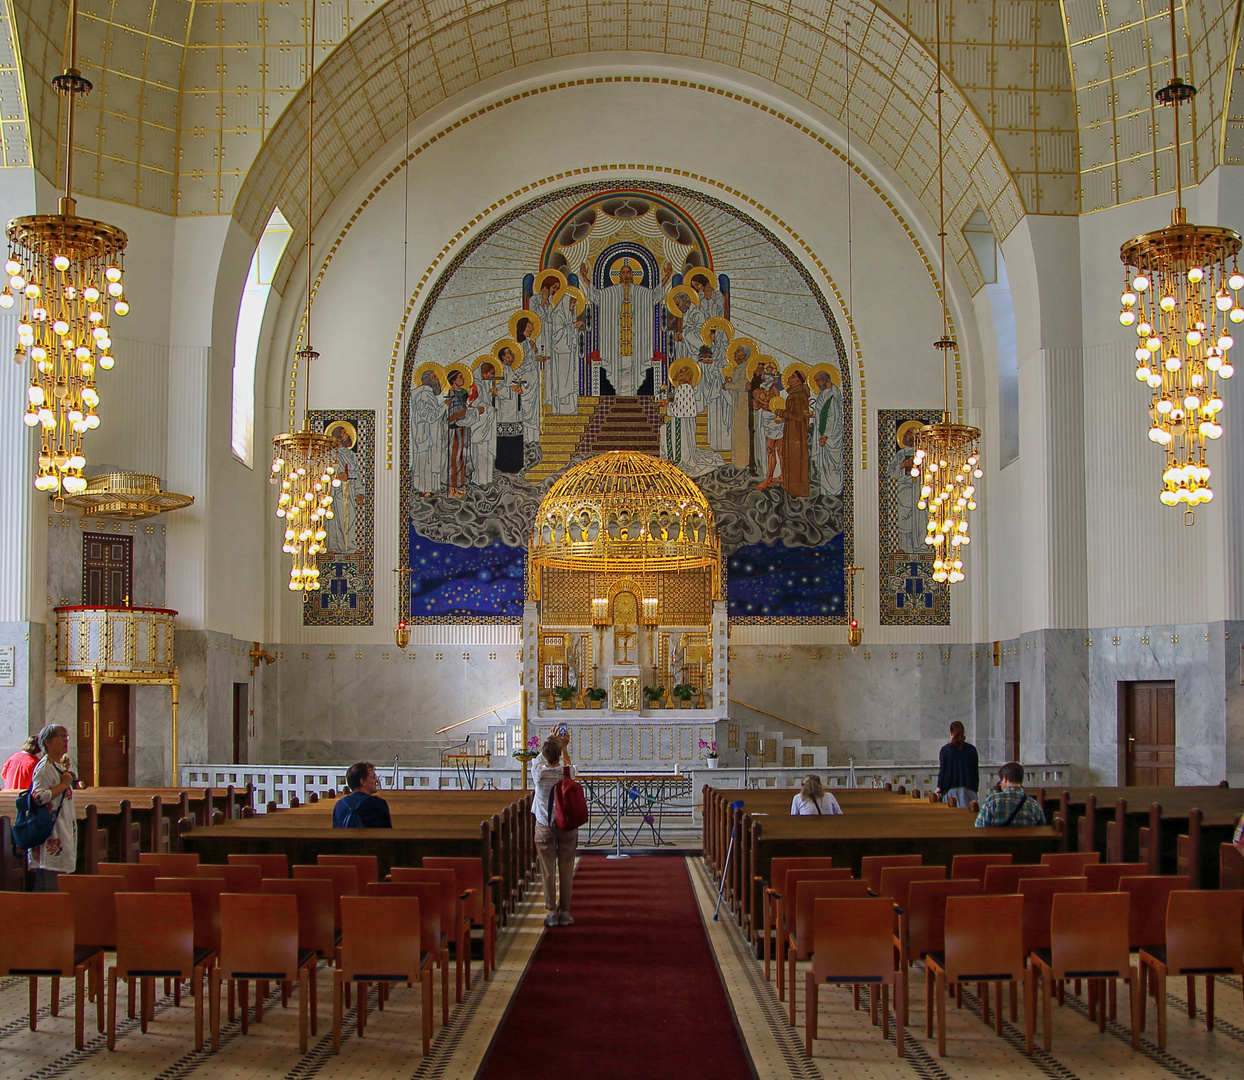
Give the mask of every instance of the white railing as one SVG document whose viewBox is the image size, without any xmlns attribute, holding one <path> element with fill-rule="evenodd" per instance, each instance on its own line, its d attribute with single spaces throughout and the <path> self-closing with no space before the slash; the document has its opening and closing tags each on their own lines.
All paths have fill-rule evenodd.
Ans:
<svg viewBox="0 0 1244 1080">
<path fill-rule="evenodd" d="M 305 804 L 312 793 L 344 790 L 347 765 L 274 765 L 182 764 L 178 781 L 185 786 L 241 789 L 253 783 L 255 813 L 264 813 L 270 800 L 280 807 L 290 806 L 293 796 Z M 936 767 L 893 765 L 852 765 L 817 769 L 829 789 L 854 786 L 864 788 L 881 787 L 886 783 L 926 792 L 936 785 Z M 693 806 L 698 821 L 699 790 L 704 783 L 719 788 L 796 788 L 807 769 L 772 766 L 684 770 L 682 775 L 692 778 Z M 459 790 L 469 787 L 469 778 L 447 768 L 398 766 L 395 779 L 393 767 L 377 769 L 385 788 L 403 790 Z M 1064 763 L 1026 765 L 1028 788 L 1064 788 L 1071 782 L 1072 765 Z M 508 761 L 505 768 L 479 768 L 473 776 L 475 789 L 520 789 L 521 775 Z M 996 773 L 996 766 L 981 764 L 982 781 Z"/>
</svg>

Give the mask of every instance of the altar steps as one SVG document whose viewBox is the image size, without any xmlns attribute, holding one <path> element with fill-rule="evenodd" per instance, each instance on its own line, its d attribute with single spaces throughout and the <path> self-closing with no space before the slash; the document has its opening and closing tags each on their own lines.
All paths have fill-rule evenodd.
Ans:
<svg viewBox="0 0 1244 1080">
<path fill-rule="evenodd" d="M 702 413 L 697 416 L 696 431 L 696 443 L 702 449 L 712 449 L 708 440 L 707 417 Z M 724 460 L 725 465 L 731 464 L 732 454 L 730 449 L 716 451 Z"/>
<path fill-rule="evenodd" d="M 525 474 L 529 483 L 538 484 L 568 466 L 572 457 L 579 451 L 584 434 L 598 411 L 601 398 L 579 398 L 578 412 L 571 414 L 558 414 L 546 412 L 542 416 L 541 442 L 542 460 Z"/>
<path fill-rule="evenodd" d="M 605 397 L 600 400 L 600 408 L 585 433 L 579 451 L 591 455 L 613 450 L 631 450 L 658 456 L 658 422 L 656 401 L 650 397 Z"/>
</svg>

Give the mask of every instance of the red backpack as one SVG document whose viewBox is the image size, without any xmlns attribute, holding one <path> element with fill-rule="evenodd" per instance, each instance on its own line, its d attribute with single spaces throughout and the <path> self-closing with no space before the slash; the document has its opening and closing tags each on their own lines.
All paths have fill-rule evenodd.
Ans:
<svg viewBox="0 0 1244 1080">
<path fill-rule="evenodd" d="M 564 777 L 553 787 L 549 797 L 549 819 L 561 830 L 577 829 L 590 819 L 583 786 L 571 777 L 568 765 L 564 770 Z"/>
</svg>

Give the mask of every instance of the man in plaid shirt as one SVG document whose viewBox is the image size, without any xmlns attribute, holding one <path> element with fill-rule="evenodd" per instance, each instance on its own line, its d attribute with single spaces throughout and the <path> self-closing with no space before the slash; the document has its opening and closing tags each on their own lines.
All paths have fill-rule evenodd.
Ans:
<svg viewBox="0 0 1244 1080">
<path fill-rule="evenodd" d="M 1023 785 L 1024 771 L 1019 762 L 1008 762 L 999 771 L 1001 790 L 990 795 L 983 804 L 975 823 L 977 827 L 1000 826 L 1043 826 L 1047 824 L 1043 810 L 1036 800 L 1026 795 Z"/>
</svg>

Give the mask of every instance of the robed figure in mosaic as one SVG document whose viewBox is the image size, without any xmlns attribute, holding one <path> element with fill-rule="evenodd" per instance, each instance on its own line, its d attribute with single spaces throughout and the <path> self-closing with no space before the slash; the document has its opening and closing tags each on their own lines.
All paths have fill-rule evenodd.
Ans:
<svg viewBox="0 0 1244 1080">
<path fill-rule="evenodd" d="M 439 492 L 444 486 L 448 460 L 448 430 L 440 376 L 436 371 L 428 370 L 422 373 L 419 384 L 412 389 L 410 401 L 410 427 L 412 487 L 415 494 L 430 495 Z"/>
<path fill-rule="evenodd" d="M 654 308 L 664 300 L 666 285 L 672 275 L 672 266 L 666 263 L 661 286 L 653 287 L 635 284 L 633 268 L 629 259 L 624 259 L 618 271 L 618 283 L 599 288 L 593 287 L 586 262 L 580 268 L 587 300 L 596 305 L 599 315 L 599 343 L 600 359 L 615 393 L 620 396 L 635 396 L 652 369 L 654 348 Z"/>
</svg>

